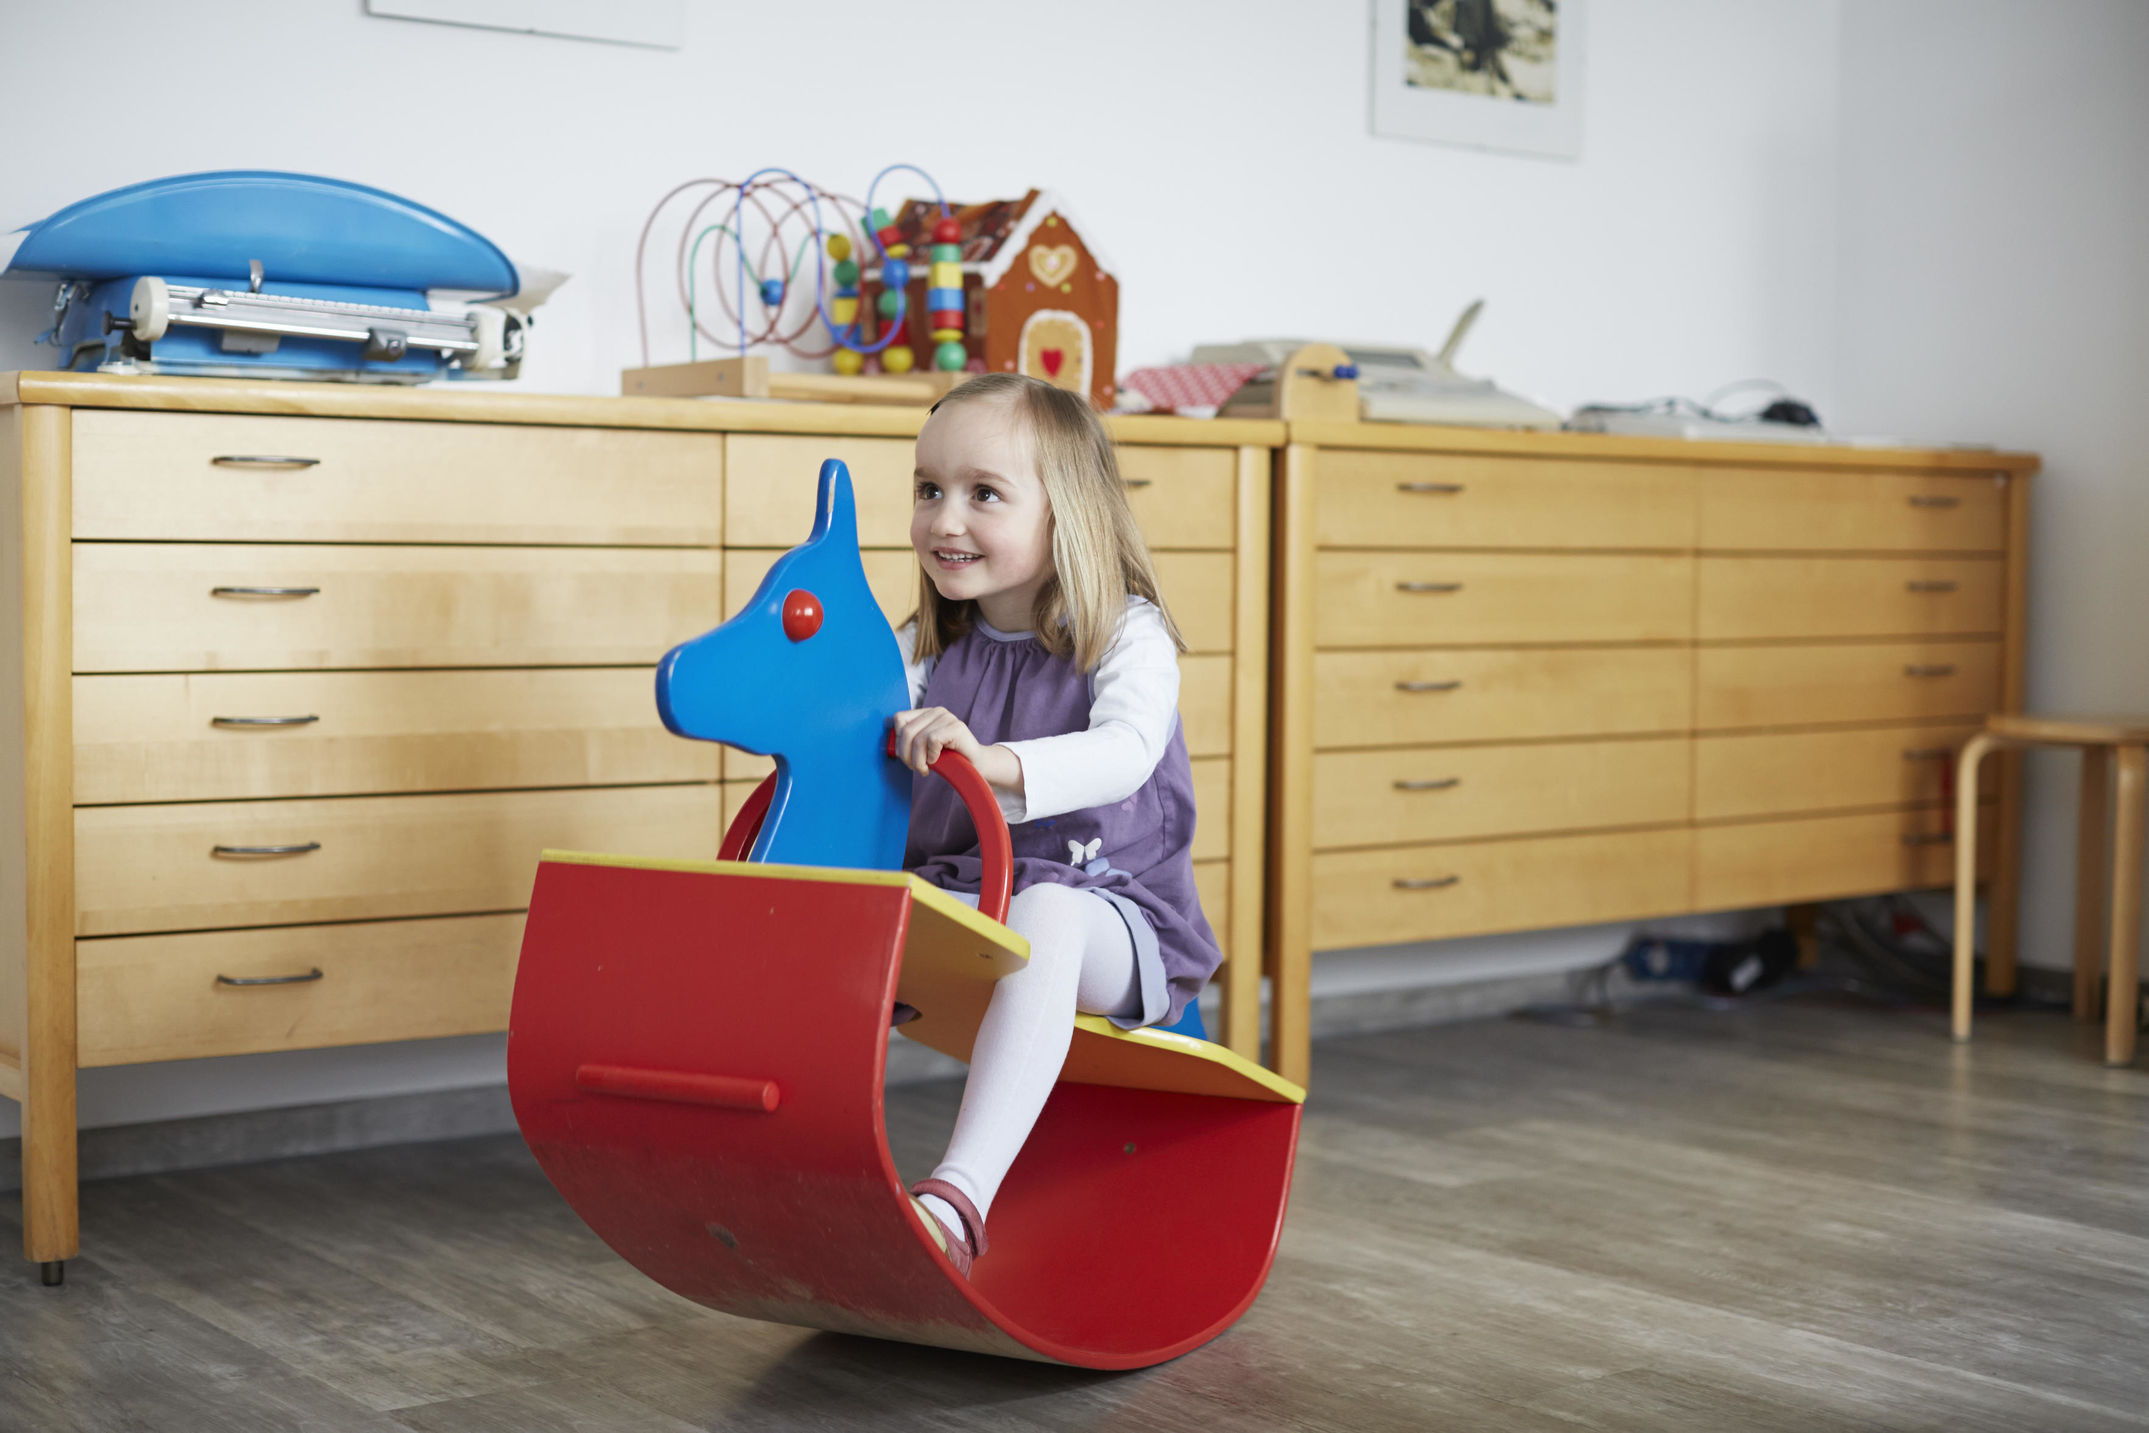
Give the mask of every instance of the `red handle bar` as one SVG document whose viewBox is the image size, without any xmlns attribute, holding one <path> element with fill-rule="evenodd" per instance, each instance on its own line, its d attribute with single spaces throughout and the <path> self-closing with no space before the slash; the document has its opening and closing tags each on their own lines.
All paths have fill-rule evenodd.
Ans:
<svg viewBox="0 0 2149 1433">
<path fill-rule="evenodd" d="M 1012 846 L 1008 827 L 991 788 L 968 759 L 951 750 L 945 750 L 929 767 L 957 789 L 979 835 L 982 866 L 979 910 L 989 918 L 1005 923 L 1012 887 Z M 776 778 L 773 773 L 757 786 L 728 828 L 720 847 L 719 859 L 729 861 L 747 860 L 772 798 Z M 893 734 L 889 737 L 889 752 L 893 755 Z"/>
</svg>

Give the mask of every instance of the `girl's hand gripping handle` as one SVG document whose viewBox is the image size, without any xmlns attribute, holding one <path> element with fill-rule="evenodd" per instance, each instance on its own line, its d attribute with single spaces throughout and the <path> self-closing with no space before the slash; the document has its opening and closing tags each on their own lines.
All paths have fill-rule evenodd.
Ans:
<svg viewBox="0 0 2149 1433">
<path fill-rule="evenodd" d="M 969 759 L 950 749 L 945 749 L 929 768 L 951 784 L 960 795 L 978 833 L 982 866 L 978 910 L 993 920 L 1005 923 L 1012 889 L 1012 846 L 1009 830 L 992 789 Z M 888 740 L 888 755 L 896 755 L 893 733 Z"/>
<path fill-rule="evenodd" d="M 1008 827 L 991 788 L 968 759 L 951 750 L 944 750 L 930 767 L 958 790 L 978 832 L 982 865 L 979 910 L 993 920 L 1005 923 L 1012 887 L 1012 846 Z M 776 778 L 772 773 L 755 789 L 728 828 L 719 850 L 719 860 L 738 861 L 747 860 L 773 795 Z M 894 739 L 889 735 L 888 754 L 894 756 Z"/>
</svg>

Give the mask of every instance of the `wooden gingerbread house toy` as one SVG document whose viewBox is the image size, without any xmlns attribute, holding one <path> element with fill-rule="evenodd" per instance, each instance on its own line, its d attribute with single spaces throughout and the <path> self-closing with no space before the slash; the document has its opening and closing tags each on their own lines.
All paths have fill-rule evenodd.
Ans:
<svg viewBox="0 0 2149 1433">
<path fill-rule="evenodd" d="M 1117 282 L 1109 265 L 1059 199 L 1048 191 L 1031 190 L 1021 198 L 954 207 L 951 216 L 960 227 L 963 336 L 972 370 L 1023 373 L 1087 395 L 1100 410 L 1110 409 L 1115 401 Z M 932 317 L 949 275 L 937 262 L 932 266 L 905 264 L 902 273 L 907 302 L 901 343 L 909 348 L 919 369 L 932 367 L 939 344 Z M 933 247 L 943 214 L 936 201 L 909 200 L 880 234 L 893 254 L 899 244 L 922 256 Z M 883 269 L 877 266 L 864 272 L 859 312 L 865 325 L 879 322 Z"/>
</svg>

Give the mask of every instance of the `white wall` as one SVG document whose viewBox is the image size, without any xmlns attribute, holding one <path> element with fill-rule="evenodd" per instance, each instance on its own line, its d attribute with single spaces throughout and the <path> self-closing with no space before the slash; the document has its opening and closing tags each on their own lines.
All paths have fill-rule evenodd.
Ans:
<svg viewBox="0 0 2149 1433">
<path fill-rule="evenodd" d="M 1464 302 L 1491 300 L 1463 363 L 1558 404 L 1706 391 L 1754 374 L 1779 378 L 1829 413 L 1836 402 L 1838 0 L 1601 0 L 1592 7 L 1585 151 L 1577 163 L 1488 155 L 1369 135 L 1365 8 L 1353 0 L 1103 0 L 1087 5 L 934 4 L 929 24 L 862 0 L 759 6 L 690 0 L 689 45 L 677 53 L 374 19 L 355 1 L 197 0 L 183 7 L 116 0 L 94 8 L 0 0 L 0 99 L 18 142 L 0 146 L 0 227 L 13 227 L 90 193 L 156 175 L 228 166 L 323 172 L 399 191 L 471 223 L 520 259 L 577 275 L 544 312 L 522 388 L 609 393 L 635 356 L 632 245 L 648 208 L 676 181 L 781 164 L 855 194 L 885 162 L 920 162 L 956 197 L 990 197 L 1044 184 L 1063 192 L 1119 267 L 1124 367 L 1173 358 L 1200 340 L 1287 333 L 1436 344 Z M 85 1124 L 498 1078 L 497 1042 L 466 1041 L 85 1074 Z M 1329 961 L 1334 979 L 1353 988 L 1592 958 L 1617 947 L 1617 932 L 1477 942 Z M 34 333 L 47 292 L 0 284 L 0 333 Z M 40 365 L 39 352 L 0 337 L 0 368 Z M 960 77 L 950 99 L 929 98 L 942 75 Z"/>
<path fill-rule="evenodd" d="M 1843 30 L 1839 287 L 1834 297 L 1838 409 L 1849 426 L 1921 440 L 1981 441 L 2042 452 L 2046 468 L 2033 491 L 2027 697 L 2033 709 L 2085 712 L 2149 712 L 2149 450 L 2142 425 L 2149 384 L 2149 8 L 2135 0 L 1856 0 Z M 2025 839 L 2024 961 L 2054 968 L 2069 964 L 2077 758 L 2056 753 L 2032 755 Z"/>
</svg>

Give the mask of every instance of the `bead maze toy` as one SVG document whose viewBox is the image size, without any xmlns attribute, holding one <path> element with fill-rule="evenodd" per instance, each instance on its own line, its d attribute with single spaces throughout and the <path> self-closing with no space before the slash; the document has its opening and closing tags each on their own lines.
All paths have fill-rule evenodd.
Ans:
<svg viewBox="0 0 2149 1433">
<path fill-rule="evenodd" d="M 626 395 L 769 397 L 838 401 L 930 403 L 976 369 L 965 343 L 960 228 L 932 176 L 915 166 L 896 163 L 876 174 L 863 202 L 827 191 L 781 168 L 763 168 L 743 181 L 700 179 L 676 187 L 661 199 L 645 223 L 637 250 L 636 284 L 644 366 L 624 371 L 621 390 Z M 678 280 L 688 328 L 689 362 L 651 366 L 646 268 L 650 234 L 674 199 L 705 189 L 679 233 Z M 880 183 L 898 170 L 914 174 L 933 190 L 929 270 L 919 276 L 933 344 L 926 372 L 912 374 L 917 355 L 904 337 L 911 303 L 913 245 L 922 235 L 901 231 L 874 201 Z M 836 374 L 774 372 L 756 346 L 779 348 L 802 358 L 829 359 Z M 732 329 L 721 335 L 705 323 L 700 266 L 703 244 L 714 238 L 708 252 L 711 292 Z M 757 255 L 749 265 L 748 205 L 761 227 Z M 732 357 L 702 360 L 698 350 L 703 341 L 735 349 Z M 703 214 L 729 194 L 730 218 L 702 224 Z M 872 308 L 862 308 L 862 280 L 877 285 Z M 807 254 L 814 256 L 810 285 L 799 282 Z"/>
<path fill-rule="evenodd" d="M 821 467 L 817 519 L 808 541 L 778 560 L 739 616 L 668 654 L 657 671 L 658 710 L 673 732 L 774 756 L 777 768 L 734 822 L 716 862 L 696 863 L 548 852 L 539 868 L 513 999 L 507 1066 L 516 1119 L 541 1167 L 578 1214 L 619 1254 L 672 1291 L 716 1309 L 765 1320 L 1101 1369 L 1147 1367 L 1213 1339 L 1249 1309 L 1268 1275 L 1286 1206 L 1304 1092 L 1218 1045 L 1156 1030 L 1121 1031 L 1100 1017 L 1080 1016 L 1059 1082 L 991 1208 L 992 1251 L 964 1279 L 918 1221 L 885 1139 L 881 1077 L 896 1003 L 915 1008 L 906 1035 L 966 1059 L 996 979 L 1022 968 L 1028 944 L 1003 924 L 1011 885 L 1011 842 L 990 789 L 962 757 L 945 752 L 933 769 L 958 786 L 977 826 L 986 874 L 977 910 L 900 868 L 912 775 L 885 755 L 888 719 L 908 698 L 897 647 L 864 582 L 849 474 L 834 460 Z"/>
</svg>

